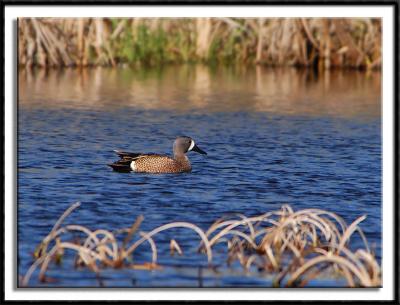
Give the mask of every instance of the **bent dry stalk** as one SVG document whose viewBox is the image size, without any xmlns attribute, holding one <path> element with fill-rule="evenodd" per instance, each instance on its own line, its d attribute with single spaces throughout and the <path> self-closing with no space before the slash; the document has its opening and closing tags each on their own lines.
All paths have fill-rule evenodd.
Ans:
<svg viewBox="0 0 400 305">
<path fill-rule="evenodd" d="M 28 286 L 32 275 L 39 269 L 38 279 L 42 282 L 48 281 L 45 275 L 53 261 L 59 264 L 67 253 L 75 252 L 75 267 L 84 267 L 98 274 L 106 268 L 121 268 L 147 270 L 158 270 L 163 268 L 156 263 L 159 256 L 157 248 L 157 240 L 162 232 L 174 228 L 189 229 L 198 234 L 200 241 L 198 251 L 206 254 L 210 270 L 214 270 L 213 261 L 216 256 L 213 251 L 217 245 L 226 245 L 225 258 L 228 267 L 234 261 L 238 261 L 246 273 L 255 269 L 273 276 L 272 285 L 276 287 L 304 287 L 310 280 L 331 277 L 339 277 L 345 280 L 348 287 L 379 287 L 381 283 L 381 272 L 380 267 L 369 247 L 366 238 L 359 225 L 367 216 L 361 216 L 348 226 L 339 215 L 320 209 L 306 209 L 295 211 L 288 205 L 283 205 L 280 210 L 265 213 L 259 216 L 247 217 L 241 214 L 235 214 L 218 219 L 205 231 L 194 224 L 187 222 L 174 222 L 162 225 L 149 232 L 137 232 L 144 218 L 140 215 L 130 227 L 119 229 L 112 232 L 102 229 L 91 230 L 81 225 L 62 225 L 63 221 L 81 204 L 75 203 L 65 211 L 48 234 L 37 248 L 34 254 L 36 260 L 21 279 L 21 286 Z M 133 258 L 134 254 L 147 248 L 139 247 L 147 241 L 150 246 L 151 262 L 138 263 Z M 352 251 L 350 246 L 351 238 L 357 232 L 364 243 L 365 248 Z M 170 254 L 185 255 L 177 242 L 179 235 L 170 240 Z M 76 234 L 81 235 L 77 240 Z"/>
</svg>

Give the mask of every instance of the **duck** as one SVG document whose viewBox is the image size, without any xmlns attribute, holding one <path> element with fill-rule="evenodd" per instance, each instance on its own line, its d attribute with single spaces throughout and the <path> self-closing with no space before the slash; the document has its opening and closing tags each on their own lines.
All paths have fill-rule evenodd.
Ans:
<svg viewBox="0 0 400 305">
<path fill-rule="evenodd" d="M 164 154 L 146 153 L 137 153 L 115 150 L 114 151 L 120 158 L 120 159 L 108 165 L 115 171 L 120 172 L 126 172 L 149 173 L 155 174 L 168 173 L 179 173 L 190 172 L 192 169 L 191 164 L 186 154 L 191 151 L 193 151 L 207 156 L 207 153 L 198 147 L 194 140 L 190 137 L 186 136 L 178 136 L 173 143 L 173 157 Z"/>
</svg>

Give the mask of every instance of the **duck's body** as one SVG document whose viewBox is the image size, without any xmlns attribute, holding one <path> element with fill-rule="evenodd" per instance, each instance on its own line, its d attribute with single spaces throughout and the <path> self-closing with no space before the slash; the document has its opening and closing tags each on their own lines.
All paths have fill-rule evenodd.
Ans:
<svg viewBox="0 0 400 305">
<path fill-rule="evenodd" d="M 187 157 L 176 159 L 170 157 L 166 155 L 152 154 L 139 154 L 124 152 L 114 151 L 119 155 L 121 159 L 109 165 L 115 170 L 121 172 L 130 172 L 161 173 L 172 173 L 187 172 L 191 171 L 191 165 Z"/>
<path fill-rule="evenodd" d="M 172 157 L 166 155 L 156 154 L 132 153 L 129 152 L 115 151 L 119 156 L 120 160 L 108 165 L 116 171 L 123 172 L 128 172 L 159 173 L 175 173 L 190 172 L 192 168 L 190 162 L 185 153 L 192 150 L 203 154 L 207 154 L 199 148 L 197 146 L 191 138 L 187 137 L 178 137 L 175 141 L 173 146 L 174 156 Z"/>
</svg>

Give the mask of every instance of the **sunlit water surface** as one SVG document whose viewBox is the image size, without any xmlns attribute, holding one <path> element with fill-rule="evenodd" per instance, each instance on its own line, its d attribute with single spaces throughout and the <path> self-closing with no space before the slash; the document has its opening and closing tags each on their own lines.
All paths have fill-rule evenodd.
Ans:
<svg viewBox="0 0 400 305">
<path fill-rule="evenodd" d="M 365 213 L 368 217 L 361 225 L 379 260 L 381 256 L 381 115 L 380 73 L 369 74 L 346 71 L 318 75 L 306 71 L 262 69 L 214 68 L 183 66 L 155 70 L 107 69 L 19 72 L 18 177 L 18 273 L 23 276 L 33 261 L 32 253 L 42 238 L 48 234 L 57 219 L 72 203 L 79 201 L 83 204 L 65 222 L 110 230 L 131 226 L 137 216 L 144 215 L 141 231 L 148 231 L 160 225 L 175 221 L 188 221 L 206 229 L 217 219 L 228 213 L 237 212 L 250 216 L 278 209 L 286 202 L 295 209 L 320 208 L 337 213 L 350 223 Z M 271 276 L 265 273 L 245 272 L 237 265 L 225 269 L 225 256 L 215 256 L 214 263 L 221 266 L 217 272 L 207 269 L 206 255 L 196 252 L 199 240 L 196 234 L 184 228 L 165 232 L 155 237 L 158 250 L 158 262 L 166 267 L 156 271 L 106 269 L 98 279 L 95 274 L 84 269 L 75 271 L 67 260 L 60 266 L 51 265 L 48 274 L 55 282 L 40 284 L 35 273 L 29 285 L 52 286 L 164 287 L 205 286 L 271 286 Z M 172 175 L 124 174 L 113 172 L 106 164 L 115 160 L 114 149 L 142 152 L 171 153 L 173 140 L 178 135 L 190 135 L 208 155 L 188 154 L 194 170 L 188 174 Z M 144 244 L 133 257 L 139 263 L 152 260 L 149 244 Z M 345 282 L 334 279 L 311 281 L 308 286 L 342 286 Z M 184 252 L 183 256 L 169 256 L 169 242 L 174 237 Z M 351 246 L 362 247 L 361 239 L 354 239 Z"/>
</svg>

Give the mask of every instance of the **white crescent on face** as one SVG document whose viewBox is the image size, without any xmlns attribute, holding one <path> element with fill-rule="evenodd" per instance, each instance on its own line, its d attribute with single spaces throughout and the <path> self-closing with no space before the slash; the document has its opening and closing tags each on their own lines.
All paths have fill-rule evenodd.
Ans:
<svg viewBox="0 0 400 305">
<path fill-rule="evenodd" d="M 189 151 L 191 151 L 193 148 L 195 144 L 196 143 L 192 140 L 191 139 L 191 144 L 188 150 Z"/>
</svg>

